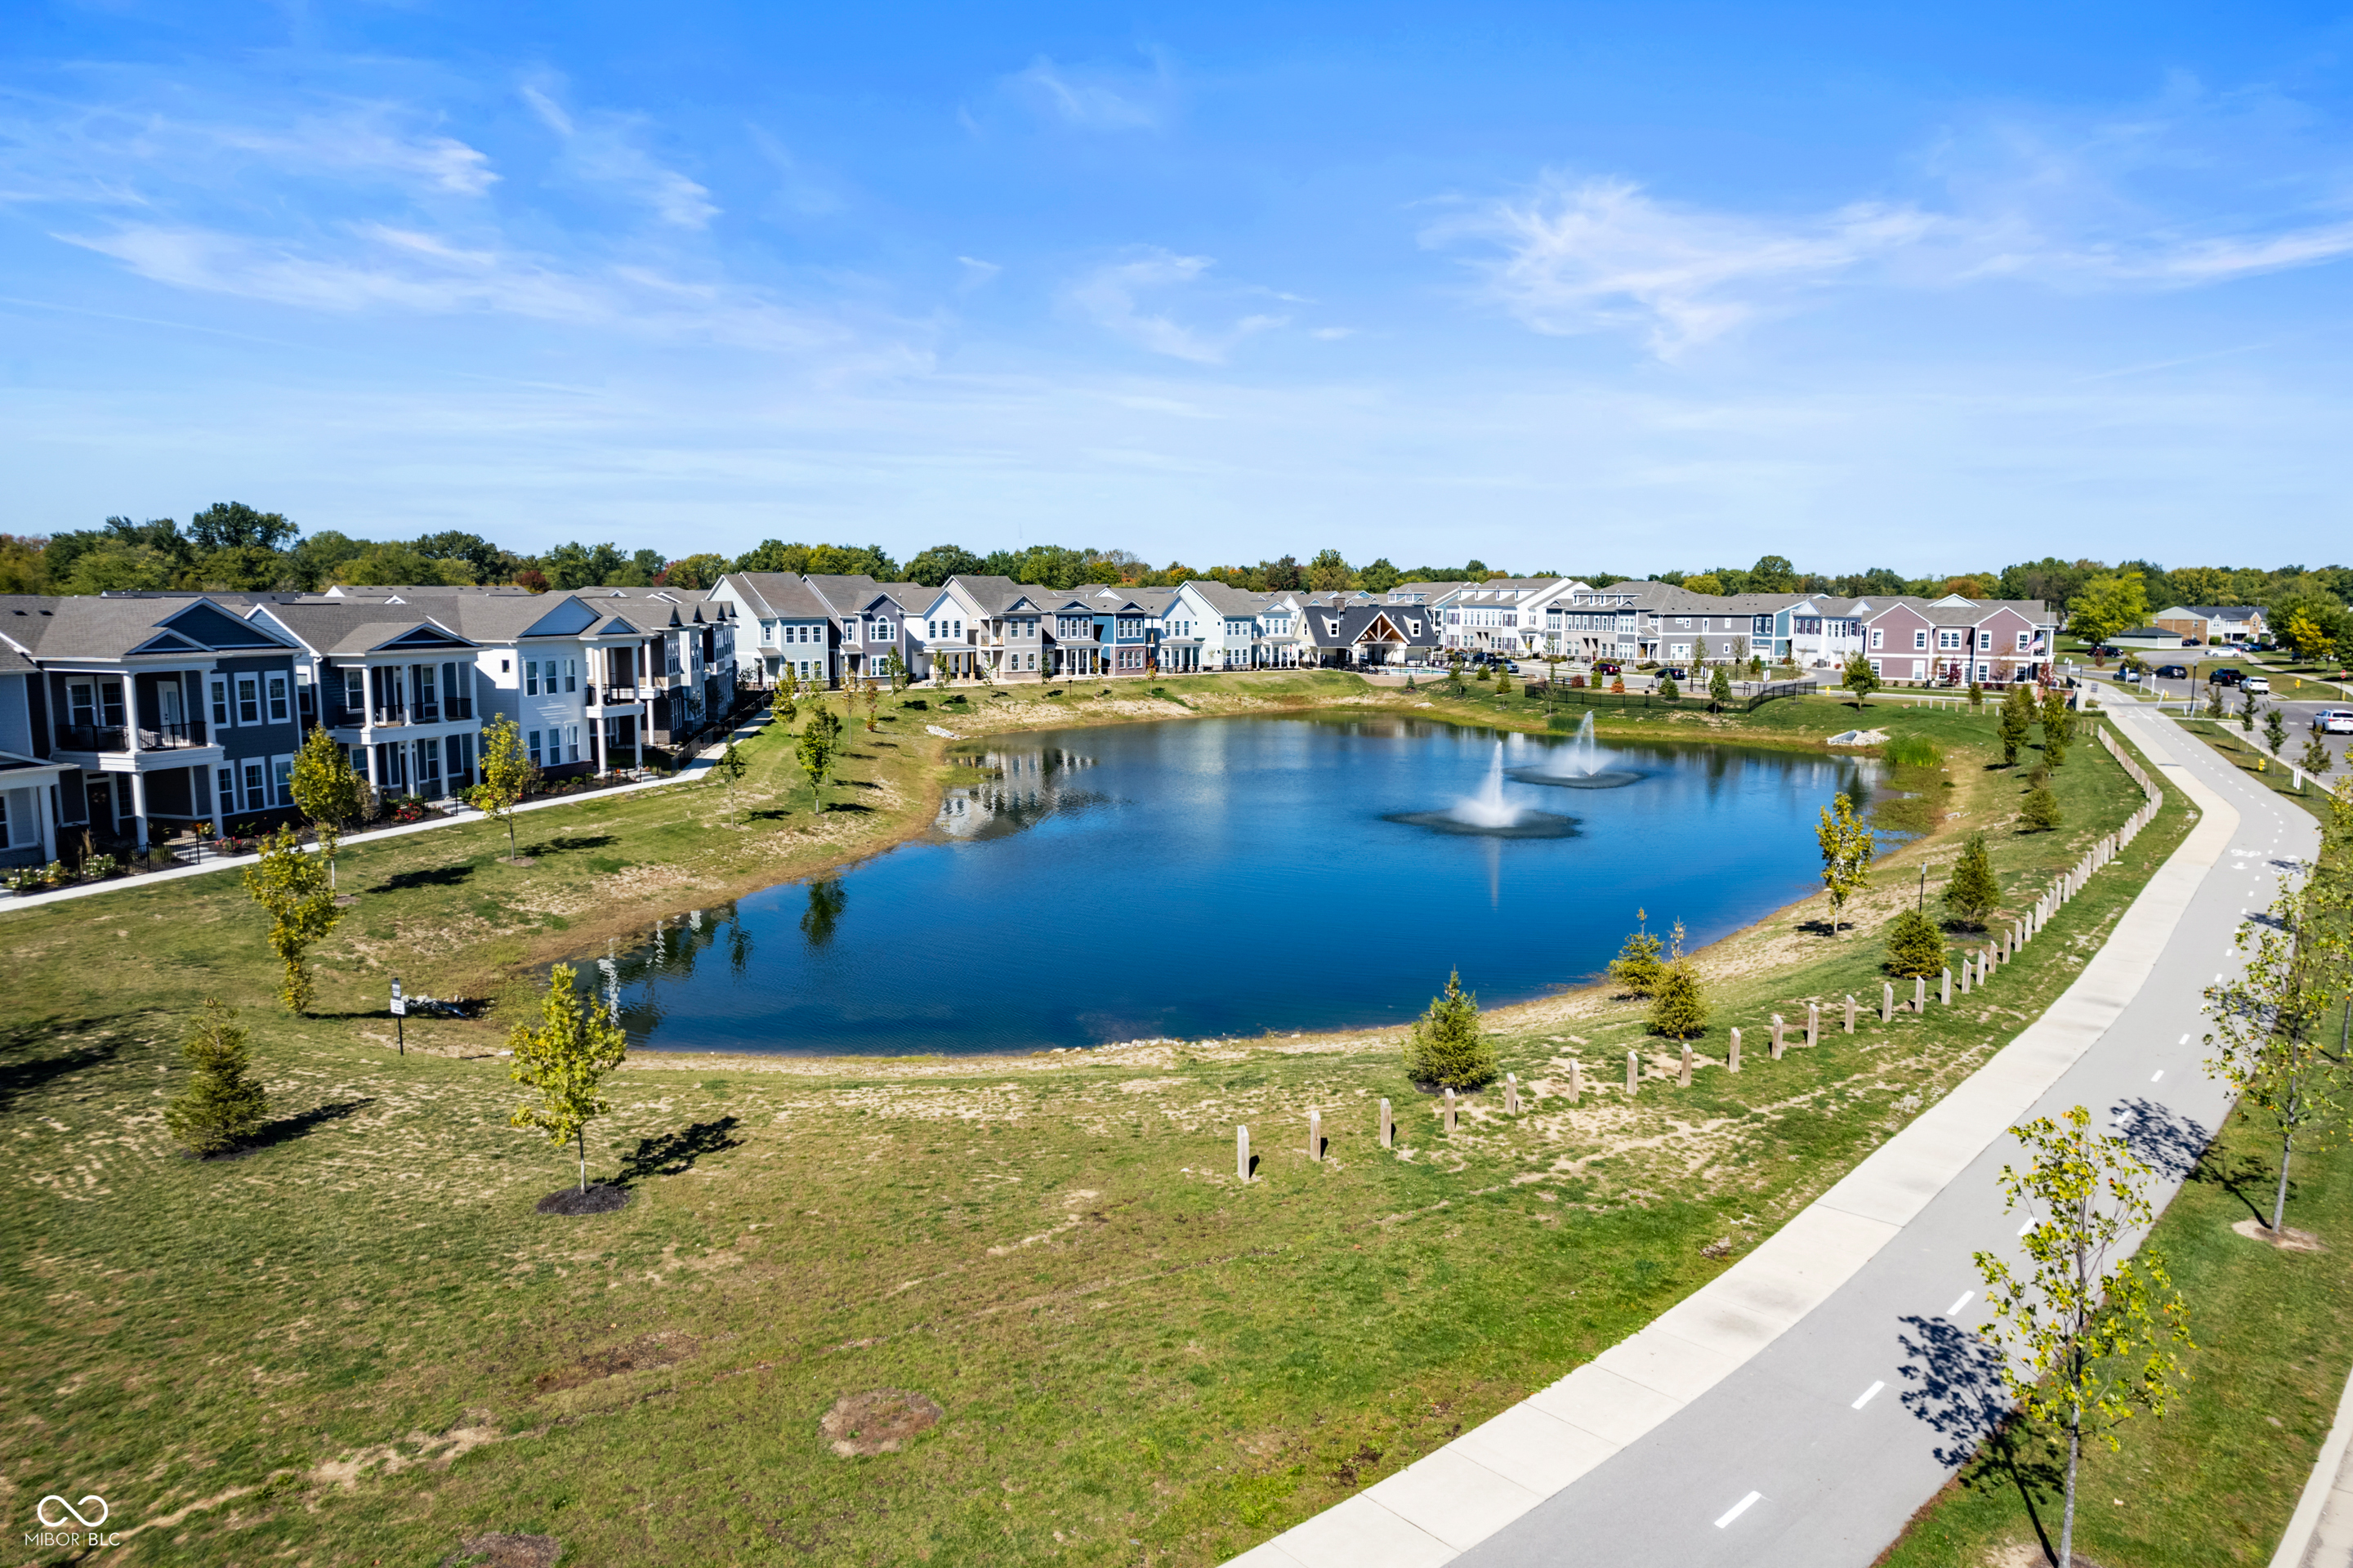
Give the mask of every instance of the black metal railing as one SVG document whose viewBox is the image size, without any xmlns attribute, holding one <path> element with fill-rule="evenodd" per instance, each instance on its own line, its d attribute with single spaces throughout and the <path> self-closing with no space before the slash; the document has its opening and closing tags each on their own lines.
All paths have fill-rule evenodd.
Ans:
<svg viewBox="0 0 2353 1568">
<path fill-rule="evenodd" d="M 192 720 L 139 727 L 139 744 L 141 748 L 156 750 L 200 747 L 206 745 L 205 727 L 201 721 Z"/>
<path fill-rule="evenodd" d="M 77 751 L 116 752 L 128 750 L 125 727 L 121 725 L 107 726 L 65 724 L 58 726 L 58 743 L 61 749 Z"/>
</svg>

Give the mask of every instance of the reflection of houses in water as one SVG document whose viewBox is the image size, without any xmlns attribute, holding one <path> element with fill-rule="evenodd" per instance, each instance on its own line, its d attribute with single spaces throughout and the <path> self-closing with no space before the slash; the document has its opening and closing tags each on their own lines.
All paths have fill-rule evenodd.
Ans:
<svg viewBox="0 0 2353 1568">
<path fill-rule="evenodd" d="M 997 750 L 956 756 L 952 764 L 983 775 L 977 782 L 952 786 L 945 793 L 934 825 L 951 838 L 975 840 L 1019 832 L 1057 810 L 1097 799 L 1093 794 L 1072 788 L 1072 775 L 1094 765 L 1092 758 L 1061 749 L 1041 747 L 1018 751 Z"/>
<path fill-rule="evenodd" d="M 731 901 L 712 910 L 694 909 L 681 916 L 659 917 L 648 940 L 623 951 L 617 945 L 595 963 L 595 984 L 602 1002 L 633 1036 L 641 1038 L 659 1014 L 659 991 L 663 980 L 690 977 L 710 951 L 716 947 L 734 971 L 744 973 L 752 953 L 752 941 Z"/>
</svg>

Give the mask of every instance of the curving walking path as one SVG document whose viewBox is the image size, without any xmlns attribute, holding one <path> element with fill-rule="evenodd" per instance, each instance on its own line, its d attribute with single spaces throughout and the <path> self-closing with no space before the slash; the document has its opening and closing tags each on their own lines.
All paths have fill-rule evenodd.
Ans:
<svg viewBox="0 0 2353 1568">
<path fill-rule="evenodd" d="M 2202 1072 L 2202 989 L 2238 962 L 2232 938 L 2245 915 L 2267 906 L 2278 880 L 2317 851 L 2317 824 L 2301 809 L 2277 801 L 2158 715 L 2116 711 L 2116 726 L 2193 804 L 2199 818 L 2068 991 L 2016 1039 L 1757 1249 L 1636 1335 L 1436 1453 L 1234 1561 L 1238 1568 L 1535 1568 L 1538 1565 L 1725 1564 L 1728 1568 L 1867 1568 L 1949 1476 L 2008 1404 L 1977 1329 L 1987 1318 L 1972 1252 L 2014 1252 L 2022 1215 L 2005 1213 L 1995 1176 L 2016 1149 L 2005 1132 L 2021 1119 L 2084 1104 L 2109 1120 L 2159 1172 L 2153 1199 L 2167 1202 L 2230 1107 L 2229 1089 Z"/>
</svg>

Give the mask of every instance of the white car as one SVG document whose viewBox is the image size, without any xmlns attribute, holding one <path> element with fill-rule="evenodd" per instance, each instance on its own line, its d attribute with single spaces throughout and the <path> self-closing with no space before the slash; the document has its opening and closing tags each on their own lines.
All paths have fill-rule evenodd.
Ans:
<svg viewBox="0 0 2353 1568">
<path fill-rule="evenodd" d="M 2316 734 L 2343 734 L 2353 735 L 2353 710 L 2342 709 L 2323 709 L 2313 715 L 2312 728 Z"/>
<path fill-rule="evenodd" d="M 2266 677 L 2259 675 L 2250 675 L 2243 680 L 2241 688 L 2243 692 L 2252 694 L 2269 694 L 2271 688 Z"/>
</svg>

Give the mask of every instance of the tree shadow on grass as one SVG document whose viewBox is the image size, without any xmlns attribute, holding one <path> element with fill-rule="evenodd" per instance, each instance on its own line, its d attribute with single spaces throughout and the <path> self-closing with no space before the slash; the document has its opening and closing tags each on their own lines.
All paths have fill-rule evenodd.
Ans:
<svg viewBox="0 0 2353 1568">
<path fill-rule="evenodd" d="M 825 810 L 829 813 L 861 814 L 871 814 L 875 808 L 856 802 L 845 802 L 839 801 L 829 803 Z"/>
<path fill-rule="evenodd" d="M 295 1115 L 276 1119 L 264 1125 L 244 1147 L 248 1152 L 272 1148 L 302 1138 L 318 1127 L 347 1118 L 375 1103 L 373 1097 L 350 1100 L 329 1102 Z"/>
<path fill-rule="evenodd" d="M 740 1121 L 735 1116 L 726 1116 L 713 1121 L 694 1124 L 681 1131 L 641 1139 L 636 1150 L 624 1160 L 617 1183 L 627 1187 L 650 1176 L 682 1174 L 692 1168 L 699 1158 L 739 1147 L 744 1140 L 733 1135 Z"/>
<path fill-rule="evenodd" d="M 2251 1153 L 2234 1153 L 2217 1147 L 2208 1149 L 2188 1176 L 2189 1181 L 2219 1185 L 2246 1208 L 2250 1216 L 2267 1228 L 2270 1223 L 2270 1205 L 2277 1181 L 2277 1166 Z M 2297 1186 L 2291 1176 L 2290 1197 L 2293 1202 Z"/>
<path fill-rule="evenodd" d="M 472 875 L 476 868 L 472 863 L 427 868 L 396 874 L 364 890 L 371 893 L 387 893 L 430 887 L 448 887 L 461 885 Z"/>
<path fill-rule="evenodd" d="M 522 847 L 522 853 L 536 856 L 558 853 L 571 853 L 608 847 L 618 842 L 617 836 L 609 834 L 575 834 L 541 841 Z"/>
<path fill-rule="evenodd" d="M 2063 1474 L 2012 1412 L 2000 1351 L 1975 1333 L 1946 1319 L 1914 1316 L 1902 1319 L 1908 1331 L 1898 1334 L 1906 1360 L 1898 1375 L 1911 1386 L 1899 1396 L 1903 1405 L 1943 1440 L 1931 1452 L 1949 1470 L 1971 1465 L 1962 1483 L 1972 1488 L 2015 1486 L 2047 1561 L 2055 1560 L 2055 1551 L 2036 1506 L 2059 1495 Z"/>
<path fill-rule="evenodd" d="M 102 1044 L 78 1047 L 61 1054 L 31 1059 L 0 1059 L 0 1112 L 11 1108 L 18 1098 L 58 1079 L 90 1067 L 106 1065 L 113 1061 L 120 1048 L 111 1042 Z M 18 1040 L 28 1042 L 44 1038 L 51 1031 L 64 1026 L 64 1020 L 51 1019 L 43 1025 L 15 1032 Z"/>
</svg>

